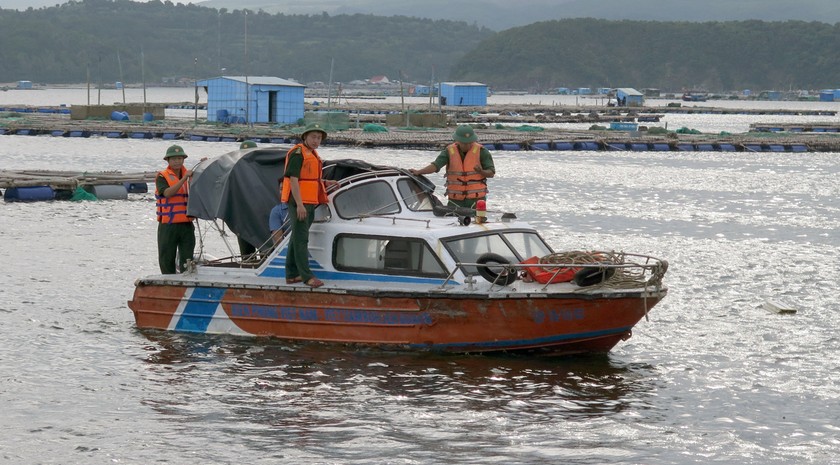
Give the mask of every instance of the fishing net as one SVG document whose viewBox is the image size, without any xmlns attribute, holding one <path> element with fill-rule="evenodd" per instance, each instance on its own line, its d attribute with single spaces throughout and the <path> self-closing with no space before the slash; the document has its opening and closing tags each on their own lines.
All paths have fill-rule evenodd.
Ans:
<svg viewBox="0 0 840 465">
<path fill-rule="evenodd" d="M 683 127 L 681 128 L 676 130 L 675 132 L 679 134 L 702 134 L 699 130 L 687 128 L 688 127 Z"/>
<path fill-rule="evenodd" d="M 388 129 L 385 127 L 377 124 L 371 123 L 367 123 L 369 124 L 365 124 L 363 128 L 363 132 L 373 132 L 375 133 L 388 132 Z"/>
<path fill-rule="evenodd" d="M 77 187 L 73 193 L 69 200 L 72 201 L 95 201 L 99 199 L 93 194 L 88 192 L 81 187 Z"/>
</svg>

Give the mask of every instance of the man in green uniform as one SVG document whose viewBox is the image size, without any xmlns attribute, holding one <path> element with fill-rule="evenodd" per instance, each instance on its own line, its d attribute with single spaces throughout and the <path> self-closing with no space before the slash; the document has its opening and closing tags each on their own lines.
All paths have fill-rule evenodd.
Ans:
<svg viewBox="0 0 840 465">
<path fill-rule="evenodd" d="M 168 148 L 164 157 L 168 164 L 167 168 L 157 173 L 155 194 L 157 210 L 158 229 L 157 233 L 159 265 L 162 274 L 174 274 L 179 270 L 184 272 L 186 260 L 192 260 L 196 242 L 192 219 L 186 215 L 189 189 L 189 180 L 193 172 L 184 168 L 184 162 L 187 155 L 179 145 L 173 145 Z M 178 256 L 178 266 L 176 270 L 176 256 Z"/>
<path fill-rule="evenodd" d="M 309 230 L 314 218 L 314 211 L 318 205 L 328 203 L 326 188 L 337 184 L 336 181 L 322 179 L 323 163 L 317 151 L 322 141 L 326 139 L 328 133 L 317 123 L 309 123 L 301 136 L 301 142 L 287 152 L 281 201 L 288 203 L 288 215 L 290 219 L 291 238 L 286 260 L 285 271 L 287 284 L 301 283 L 314 288 L 325 285 L 322 281 L 313 275 L 308 263 Z"/>
<path fill-rule="evenodd" d="M 495 177 L 495 169 L 492 157 L 489 151 L 477 142 L 477 135 L 470 125 L 462 125 L 457 128 L 454 135 L 455 142 L 441 151 L 436 159 L 424 168 L 408 170 L 414 175 L 424 175 L 439 171 L 442 167 L 446 166 L 446 192 L 449 204 L 462 207 L 474 208 L 477 201 L 485 198 L 487 193 L 486 179 Z"/>
</svg>

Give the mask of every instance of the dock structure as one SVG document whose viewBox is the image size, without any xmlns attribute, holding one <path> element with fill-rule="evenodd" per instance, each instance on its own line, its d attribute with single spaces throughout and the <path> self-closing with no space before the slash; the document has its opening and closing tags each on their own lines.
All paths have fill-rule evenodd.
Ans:
<svg viewBox="0 0 840 465">
<path fill-rule="evenodd" d="M 750 132 L 777 132 L 800 133 L 804 132 L 813 133 L 840 133 L 840 124 L 834 123 L 810 123 L 806 124 L 780 123 L 754 123 L 750 125 Z"/>
<path fill-rule="evenodd" d="M 113 171 L 91 172 L 39 170 L 0 170 L 0 188 L 5 189 L 3 198 L 8 201 L 70 200 L 81 191 L 89 197 L 104 200 L 126 199 L 129 193 L 148 193 L 148 183 L 155 181 L 156 172 L 125 173 Z"/>
<path fill-rule="evenodd" d="M 619 151 L 732 151 L 757 152 L 840 152 L 840 130 L 797 131 L 778 125 L 782 130 L 765 131 L 757 130 L 741 134 L 683 134 L 675 132 L 645 130 L 645 118 L 658 117 L 659 113 L 647 114 L 634 109 L 615 110 L 602 107 L 583 107 L 552 113 L 551 108 L 529 106 L 531 113 L 525 114 L 522 106 L 494 106 L 495 114 L 470 114 L 470 120 L 460 113 L 447 114 L 449 128 L 388 127 L 384 132 L 365 131 L 365 125 L 391 114 L 398 105 L 375 104 L 376 106 L 358 105 L 352 106 L 356 119 L 350 118 L 350 129 L 331 131 L 325 145 L 439 150 L 452 141 L 452 126 L 467 123 L 475 125 L 482 144 L 493 150 L 535 150 L 558 151 L 576 150 Z M 265 144 L 287 144 L 296 142 L 301 128 L 280 126 L 269 124 L 235 125 L 212 123 L 198 123 L 188 118 L 144 121 L 71 120 L 67 115 L 41 112 L 10 116 L 0 113 L 0 135 L 155 139 L 238 143 L 246 139 Z M 527 123 L 545 123 L 540 117 L 549 113 L 572 122 L 585 122 L 604 129 L 576 130 L 531 126 Z M 513 118 L 514 124 L 502 124 L 497 118 Z M 361 111 L 366 108 L 371 112 L 363 120 Z"/>
</svg>

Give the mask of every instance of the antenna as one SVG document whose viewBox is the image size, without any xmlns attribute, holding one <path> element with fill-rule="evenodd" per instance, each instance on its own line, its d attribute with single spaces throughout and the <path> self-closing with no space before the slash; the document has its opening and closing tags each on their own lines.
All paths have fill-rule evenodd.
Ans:
<svg viewBox="0 0 840 465">
<path fill-rule="evenodd" d="M 143 113 L 146 114 L 146 88 L 145 71 L 145 67 L 144 52 L 141 46 L 141 74 L 142 78 L 143 96 Z"/>
<path fill-rule="evenodd" d="M 197 65 L 198 59 L 196 56 L 194 59 L 194 125 L 197 125 L 198 113 L 198 99 L 199 97 L 197 81 Z"/>
<path fill-rule="evenodd" d="M 331 62 L 329 78 L 328 91 L 328 100 L 327 111 L 329 112 L 331 109 L 331 91 L 333 76 L 333 72 L 334 58 L 331 58 Z"/>
</svg>

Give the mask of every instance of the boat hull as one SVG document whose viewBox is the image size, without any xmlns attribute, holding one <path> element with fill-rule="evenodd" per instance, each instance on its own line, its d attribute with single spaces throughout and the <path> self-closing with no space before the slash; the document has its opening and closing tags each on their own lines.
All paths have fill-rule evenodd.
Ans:
<svg viewBox="0 0 840 465">
<path fill-rule="evenodd" d="M 534 352 L 556 354 L 607 352 L 619 342 L 630 337 L 632 328 L 665 294 L 666 290 L 622 292 L 515 294 L 491 294 L 428 292 L 341 291 L 288 286 L 258 287 L 167 283 L 139 282 L 129 304 L 139 328 L 199 333 L 270 337 L 294 340 L 368 345 L 389 349 L 467 353 L 482 352 Z"/>
</svg>

